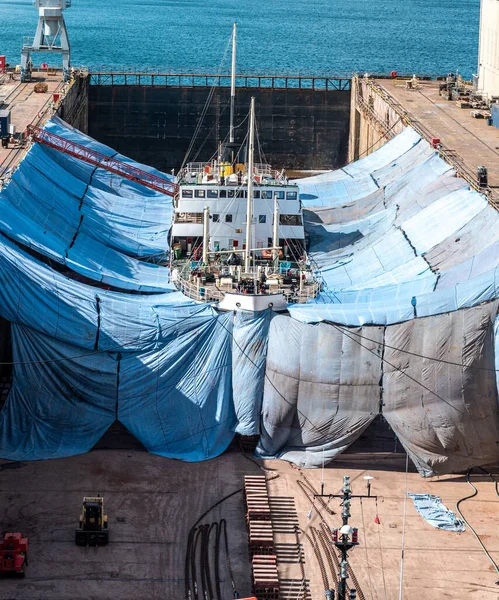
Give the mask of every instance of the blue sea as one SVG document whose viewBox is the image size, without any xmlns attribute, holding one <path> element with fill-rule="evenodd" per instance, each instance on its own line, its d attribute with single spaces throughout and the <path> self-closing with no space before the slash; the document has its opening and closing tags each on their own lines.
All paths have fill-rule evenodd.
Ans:
<svg viewBox="0 0 499 600">
<path fill-rule="evenodd" d="M 117 68 L 160 68 L 176 71 L 218 72 L 230 35 L 233 21 L 238 21 L 238 69 L 247 72 L 311 74 L 390 71 L 440 74 L 458 70 L 466 77 L 477 71 L 479 0 L 142 0 L 73 0 L 73 5 L 65 13 L 72 49 L 73 66 Z M 20 62 L 20 50 L 24 36 L 34 36 L 38 14 L 30 1 L 0 0 L 0 54 L 6 54 L 11 66 Z M 228 71 L 230 59 L 228 55 L 223 70 Z M 35 55 L 35 64 L 47 60 Z M 54 58 L 46 62 L 57 64 Z"/>
</svg>

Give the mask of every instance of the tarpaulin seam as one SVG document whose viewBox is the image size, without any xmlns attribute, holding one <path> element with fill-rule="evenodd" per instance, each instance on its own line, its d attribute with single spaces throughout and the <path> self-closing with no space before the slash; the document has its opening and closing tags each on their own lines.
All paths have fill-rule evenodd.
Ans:
<svg viewBox="0 0 499 600">
<path fill-rule="evenodd" d="M 118 420 L 119 406 L 119 397 L 120 379 L 121 367 L 122 353 L 118 352 L 116 360 L 117 361 L 116 378 L 116 385 L 115 408 L 115 420 Z"/>
<path fill-rule="evenodd" d="M 380 377 L 379 384 L 380 390 L 379 413 L 381 415 L 383 414 L 384 398 L 383 399 L 384 387 L 384 364 L 385 346 L 386 326 L 383 326 L 382 341 L 380 363 Z"/>
<path fill-rule="evenodd" d="M 407 234 L 400 225 L 395 227 L 400 230 L 405 239 L 414 253 L 415 257 L 417 257 L 419 256 L 416 249 L 409 238 Z"/>
<path fill-rule="evenodd" d="M 101 300 L 99 296 L 97 295 L 95 296 L 96 306 L 96 315 L 97 319 L 96 328 L 96 335 L 95 339 L 94 350 L 98 350 L 99 348 L 99 344 L 101 324 L 101 308 L 100 304 Z"/>
<path fill-rule="evenodd" d="M 194 362 L 194 382 L 195 400 L 199 415 L 200 421 L 203 429 L 204 447 L 203 449 L 205 457 L 207 455 L 209 442 L 208 441 L 207 430 L 204 423 L 201 409 L 198 398 L 198 360 L 197 360 L 199 352 L 199 338 L 200 334 L 199 332 L 199 328 L 197 328 L 196 333 L 196 356 Z M 216 318 L 216 322 L 218 323 L 218 318 Z"/>
<path fill-rule="evenodd" d="M 376 186 L 378 188 L 376 189 L 381 189 L 381 187 L 377 181 L 374 177 L 372 173 L 369 174 L 369 175 L 372 180 Z"/>
</svg>

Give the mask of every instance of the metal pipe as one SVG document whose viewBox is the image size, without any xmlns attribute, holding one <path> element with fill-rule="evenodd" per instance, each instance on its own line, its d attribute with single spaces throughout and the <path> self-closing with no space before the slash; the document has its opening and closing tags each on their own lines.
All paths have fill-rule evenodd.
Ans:
<svg viewBox="0 0 499 600">
<path fill-rule="evenodd" d="M 273 256 L 274 268 L 277 269 L 279 260 L 279 233 L 278 229 L 279 213 L 278 199 L 274 193 L 275 198 L 274 199 L 274 212 L 273 235 Z"/>
<path fill-rule="evenodd" d="M 253 214 L 252 215 L 253 203 L 253 180 L 254 158 L 255 120 L 255 97 L 252 97 L 250 109 L 249 140 L 248 175 L 247 176 L 248 181 L 247 190 L 247 208 L 246 241 L 245 264 L 246 271 L 250 268 L 251 233 Z"/>
<path fill-rule="evenodd" d="M 209 223 L 210 211 L 208 206 L 205 206 L 204 209 L 203 232 L 203 253 L 202 258 L 203 264 L 208 264 L 209 244 Z"/>
<path fill-rule="evenodd" d="M 236 78 L 236 52 L 237 30 L 237 23 L 234 23 L 233 28 L 232 51 L 232 59 L 231 82 L 231 88 L 230 111 L 230 122 L 229 139 L 230 143 L 234 143 L 234 131 L 235 109 Z"/>
</svg>

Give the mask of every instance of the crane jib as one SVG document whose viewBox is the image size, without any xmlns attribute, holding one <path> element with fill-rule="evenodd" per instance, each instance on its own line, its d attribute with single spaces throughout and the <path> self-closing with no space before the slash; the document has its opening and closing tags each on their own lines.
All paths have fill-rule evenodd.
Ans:
<svg viewBox="0 0 499 600">
<path fill-rule="evenodd" d="M 27 129 L 27 135 L 37 142 L 43 144 L 88 163 L 113 173 L 131 181 L 136 182 L 149 188 L 172 197 L 178 192 L 178 185 L 167 179 L 150 173 L 127 163 L 93 150 L 87 147 L 57 135 L 41 128 L 30 125 Z"/>
</svg>

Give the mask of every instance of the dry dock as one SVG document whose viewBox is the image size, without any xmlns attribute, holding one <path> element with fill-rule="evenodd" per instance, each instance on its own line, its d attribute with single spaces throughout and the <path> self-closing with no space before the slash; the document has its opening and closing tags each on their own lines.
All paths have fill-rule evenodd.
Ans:
<svg viewBox="0 0 499 600">
<path fill-rule="evenodd" d="M 308 539 L 314 530 L 341 525 L 339 501 L 331 500 L 324 505 L 312 497 L 321 487 L 321 470 L 302 471 L 282 461 L 251 461 L 235 443 L 222 457 L 193 465 L 148 454 L 129 435 L 108 433 L 97 449 L 85 455 L 56 460 L 25 463 L 0 462 L 0 522 L 3 530 L 20 531 L 30 539 L 30 565 L 25 579 L 7 579 L 0 581 L 0 600 L 139 600 L 182 600 L 185 596 L 185 556 L 190 528 L 214 504 L 202 523 L 227 520 L 231 563 L 240 597 L 252 594 L 245 511 L 242 492 L 218 504 L 227 495 L 242 489 L 245 475 L 267 475 L 282 600 L 317 600 L 324 597 L 324 569 L 332 588 L 335 578 L 326 559 L 322 569 Z M 425 480 L 410 468 L 406 477 L 405 458 L 393 436 L 384 444 L 382 431 L 375 441 L 371 427 L 369 440 L 362 438 L 325 470 L 325 492 L 339 493 L 344 475 L 350 475 L 355 494 L 365 492 L 364 475 L 373 475 L 373 492 L 380 500 L 353 501 L 351 524 L 359 529 L 360 546 L 351 553 L 352 566 L 365 600 L 395 600 L 399 598 L 401 557 L 404 550 L 403 600 L 466 600 L 498 600 L 497 575 L 470 530 L 452 534 L 432 528 L 405 498 L 405 492 L 437 494 L 452 511 L 458 500 L 473 493 L 464 476 L 448 476 Z M 411 124 L 427 138 L 440 137 L 442 156 L 473 184 L 479 164 L 489 168 L 489 197 L 494 203 L 499 189 L 499 131 L 438 95 L 438 82 L 421 82 L 420 86 L 409 90 L 404 83 L 385 80 L 358 81 L 352 87 L 351 160 L 370 153 Z M 46 94 L 35 94 L 34 83 L 7 82 L 0 86 L 3 109 L 10 109 L 18 133 L 31 123 L 42 125 L 55 110 L 85 132 L 88 121 L 88 81 L 83 76 L 65 88 L 59 75 L 43 78 L 50 88 Z M 494 482 L 484 474 L 471 476 L 479 494 L 463 503 L 461 508 L 495 561 L 499 561 L 499 532 L 496 527 L 499 499 Z M 83 495 L 103 494 L 110 523 L 110 545 L 85 551 L 74 544 L 74 537 Z M 21 145 L 0 150 L 0 175 L 8 173 L 21 159 L 25 150 Z M 232 598 L 232 587 L 225 568 L 221 583 L 224 598 Z M 53 108 L 53 93 L 64 91 L 64 102 Z M 138 92 L 135 85 L 119 94 Z M 120 149 L 127 155 L 126 139 Z"/>
</svg>

